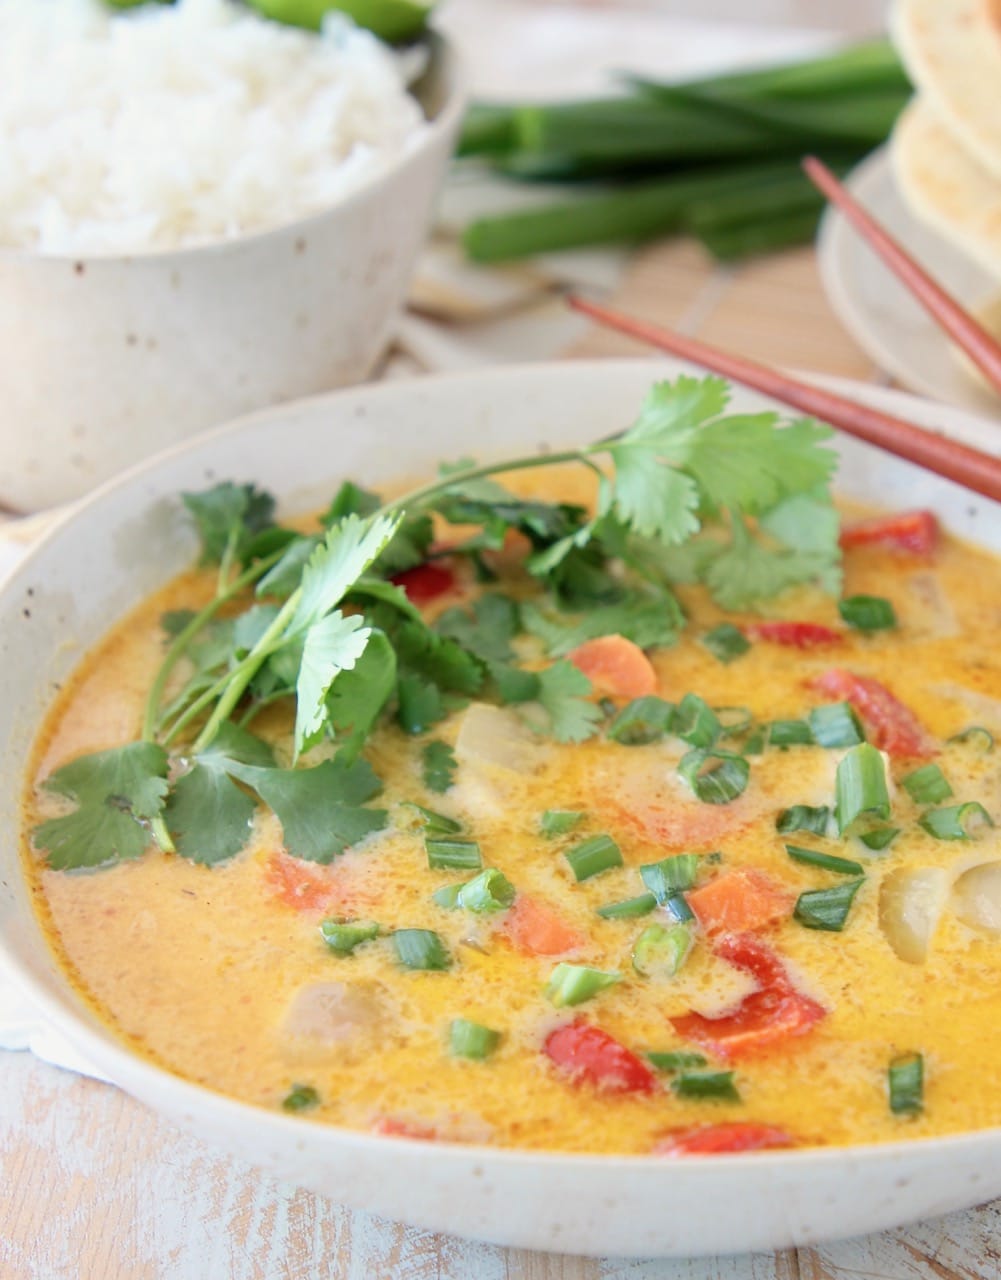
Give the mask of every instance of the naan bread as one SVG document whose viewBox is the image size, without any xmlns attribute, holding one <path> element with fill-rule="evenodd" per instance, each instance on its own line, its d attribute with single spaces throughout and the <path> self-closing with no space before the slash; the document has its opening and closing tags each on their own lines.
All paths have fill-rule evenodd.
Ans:
<svg viewBox="0 0 1001 1280">
<path fill-rule="evenodd" d="M 912 213 L 981 264 L 994 277 L 1001 280 L 1001 177 L 996 177 L 964 150 L 958 138 L 930 104 L 920 98 L 913 101 L 899 118 L 891 140 L 891 155 L 899 190 Z M 1001 78 L 996 87 L 1001 104 Z M 991 281 L 985 281 L 986 293 Z"/>
<path fill-rule="evenodd" d="M 890 27 L 897 48 L 921 95 L 928 100 L 968 151 L 986 171 L 1001 181 L 1001 0 L 896 0 Z"/>
</svg>

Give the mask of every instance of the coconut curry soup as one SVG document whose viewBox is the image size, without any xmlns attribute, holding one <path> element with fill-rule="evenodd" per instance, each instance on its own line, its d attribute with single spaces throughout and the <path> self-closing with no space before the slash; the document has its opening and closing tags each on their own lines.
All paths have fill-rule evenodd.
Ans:
<svg viewBox="0 0 1001 1280">
<path fill-rule="evenodd" d="M 597 446 L 485 467 L 463 462 L 392 502 L 345 483 L 321 518 L 292 529 L 275 523 L 271 498 L 250 485 L 225 484 L 183 500 L 204 541 L 203 563 L 136 608 L 85 661 L 43 726 L 26 797 L 25 862 L 50 943 L 82 996 L 132 1049 L 183 1077 L 258 1105 L 378 1133 L 572 1151 L 691 1155 L 926 1136 L 1001 1124 L 1001 854 L 996 833 L 1001 675 L 995 642 L 1001 563 L 940 533 L 929 512 L 858 518 L 834 510 L 826 428 L 769 414 L 728 418 L 722 383 L 687 379 L 654 387 L 630 430 Z"/>
</svg>

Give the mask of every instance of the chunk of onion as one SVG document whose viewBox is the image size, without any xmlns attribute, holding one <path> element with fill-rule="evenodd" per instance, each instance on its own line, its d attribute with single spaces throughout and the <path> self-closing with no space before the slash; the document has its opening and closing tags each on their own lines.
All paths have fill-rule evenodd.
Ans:
<svg viewBox="0 0 1001 1280">
<path fill-rule="evenodd" d="M 527 774 L 535 771 L 545 758 L 545 749 L 532 732 L 513 712 L 486 704 L 474 703 L 465 711 L 456 742 L 455 753 L 460 762 L 491 765 L 516 773 Z"/>
<path fill-rule="evenodd" d="M 994 937 L 1001 936 L 1001 862 L 995 861 L 974 866 L 959 877 L 953 887 L 955 913 L 961 921 L 970 927 L 984 932 Z"/>
<path fill-rule="evenodd" d="M 285 1035 L 314 1042 L 318 1046 L 329 1046 L 345 1042 L 376 1027 L 382 1019 L 385 1011 L 382 1002 L 372 989 L 338 982 L 317 982 L 301 987 L 292 998 L 283 1020 L 281 1030 Z"/>
<path fill-rule="evenodd" d="M 949 872 L 940 868 L 897 869 L 886 876 L 880 888 L 879 919 L 882 930 L 896 955 L 905 962 L 919 964 L 925 961 L 932 938 L 947 901 L 949 890 Z"/>
</svg>

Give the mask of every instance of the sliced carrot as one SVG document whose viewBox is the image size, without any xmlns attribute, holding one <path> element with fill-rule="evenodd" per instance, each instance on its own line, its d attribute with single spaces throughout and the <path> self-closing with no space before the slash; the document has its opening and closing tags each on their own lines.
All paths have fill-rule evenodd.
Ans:
<svg viewBox="0 0 1001 1280">
<path fill-rule="evenodd" d="M 704 929 L 709 933 L 729 932 L 734 933 L 752 932 L 789 917 L 795 907 L 795 896 L 778 886 L 765 874 L 753 868 L 741 868 L 718 875 L 703 886 L 686 894 L 686 899 Z"/>
<path fill-rule="evenodd" d="M 685 797 L 669 803 L 648 802 L 630 797 L 624 801 L 621 796 L 619 800 L 607 799 L 605 806 L 615 811 L 620 821 L 642 838 L 667 850 L 710 850 L 745 827 L 754 816 L 740 800 L 726 806 L 707 805 Z"/>
<path fill-rule="evenodd" d="M 612 634 L 589 640 L 569 653 L 568 659 L 591 680 L 595 692 L 613 697 L 634 698 L 652 694 L 657 691 L 658 683 L 654 668 L 645 654 L 635 643 L 618 634 Z"/>
<path fill-rule="evenodd" d="M 581 933 L 562 919 L 557 913 L 537 899 L 521 894 L 506 914 L 501 931 L 517 949 L 527 954 L 548 956 L 565 954 L 581 947 L 587 941 Z"/>
<path fill-rule="evenodd" d="M 437 1131 L 432 1127 L 419 1124 L 396 1117 L 387 1116 L 378 1118 L 372 1125 L 372 1132 L 385 1136 L 403 1137 L 417 1140 L 434 1141 L 439 1137 Z"/>
<path fill-rule="evenodd" d="M 283 851 L 277 851 L 269 857 L 265 870 L 265 883 L 272 894 L 288 906 L 300 911 L 309 912 L 351 911 L 371 905 L 372 897 L 358 882 L 358 878 L 343 862 L 331 867 L 307 862 L 292 857 Z"/>
<path fill-rule="evenodd" d="M 914 713 L 887 688 L 875 679 L 835 667 L 810 680 L 810 687 L 829 696 L 848 701 L 866 726 L 871 741 L 876 747 L 894 757 L 927 758 L 937 753 L 935 744 Z"/>
<path fill-rule="evenodd" d="M 671 1157 L 732 1154 L 753 1151 L 785 1148 L 796 1144 L 787 1131 L 774 1126 L 744 1122 L 733 1122 L 695 1126 L 667 1132 L 653 1148 L 653 1153 Z"/>
</svg>

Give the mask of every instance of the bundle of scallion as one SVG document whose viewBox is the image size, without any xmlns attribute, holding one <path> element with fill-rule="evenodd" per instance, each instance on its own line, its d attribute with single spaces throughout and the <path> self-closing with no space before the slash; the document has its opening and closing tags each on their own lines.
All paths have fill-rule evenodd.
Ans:
<svg viewBox="0 0 1001 1280">
<path fill-rule="evenodd" d="M 467 255 L 479 262 L 501 262 L 541 252 L 599 243 L 636 242 L 672 233 L 693 232 L 717 258 L 725 260 L 810 240 L 822 207 L 822 199 L 798 168 L 802 154 L 819 153 L 834 170 L 844 171 L 884 140 L 910 94 L 909 83 L 889 43 L 877 40 L 805 62 L 673 84 L 629 77 L 622 97 L 541 105 L 473 105 L 466 119 L 458 155 L 477 158 L 514 179 L 559 181 L 575 188 L 568 198 L 521 211 L 477 218 L 464 231 Z"/>
</svg>

